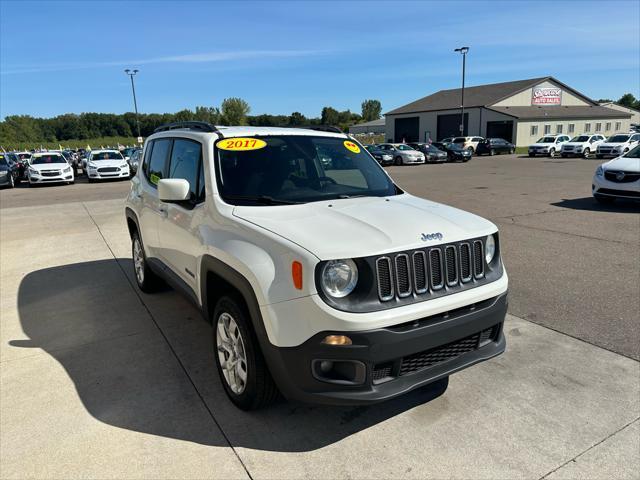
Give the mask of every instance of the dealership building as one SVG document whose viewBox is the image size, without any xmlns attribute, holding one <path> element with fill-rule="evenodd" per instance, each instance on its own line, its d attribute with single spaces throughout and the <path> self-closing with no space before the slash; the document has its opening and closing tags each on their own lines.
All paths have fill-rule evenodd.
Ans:
<svg viewBox="0 0 640 480">
<path fill-rule="evenodd" d="M 571 136 L 583 133 L 598 133 L 606 136 L 630 130 L 633 114 L 627 110 L 603 106 L 576 90 L 552 77 L 539 78 L 468 87 L 464 88 L 464 130 L 466 136 L 475 136 L 503 138 L 519 146 L 527 146 L 546 134 L 566 134 Z M 385 131 L 388 142 L 402 142 L 436 140 L 460 135 L 461 115 L 461 88 L 440 91 L 385 113 Z"/>
</svg>

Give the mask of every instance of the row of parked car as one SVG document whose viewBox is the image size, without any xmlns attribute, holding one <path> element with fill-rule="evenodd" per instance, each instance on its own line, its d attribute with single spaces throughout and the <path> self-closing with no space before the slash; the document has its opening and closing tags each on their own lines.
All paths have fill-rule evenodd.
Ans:
<svg viewBox="0 0 640 480">
<path fill-rule="evenodd" d="M 367 150 L 383 166 L 395 164 L 400 165 L 451 162 L 468 162 L 474 154 L 479 155 L 493 155 L 503 153 L 515 153 L 515 146 L 503 139 L 498 138 L 466 137 L 450 137 L 437 142 L 386 143 L 366 146 Z"/>
<path fill-rule="evenodd" d="M 546 135 L 533 144 L 528 147 L 528 153 L 531 158 L 540 155 L 554 157 L 560 155 L 564 158 L 572 156 L 581 156 L 587 159 L 594 154 L 599 159 L 624 155 L 640 143 L 640 133 L 633 132 L 625 134 L 615 134 L 607 138 L 603 135 L 586 133 L 571 138 L 567 135 Z"/>
<path fill-rule="evenodd" d="M 60 183 L 73 184 L 81 169 L 87 177 L 89 182 L 108 179 L 129 179 L 136 171 L 140 160 L 141 148 L 131 148 L 122 150 L 116 149 L 84 150 L 80 149 L 76 151 L 66 150 L 7 152 L 0 153 L 0 186 L 12 188 L 23 181 L 28 182 L 29 186 L 34 186 L 51 183 Z"/>
</svg>

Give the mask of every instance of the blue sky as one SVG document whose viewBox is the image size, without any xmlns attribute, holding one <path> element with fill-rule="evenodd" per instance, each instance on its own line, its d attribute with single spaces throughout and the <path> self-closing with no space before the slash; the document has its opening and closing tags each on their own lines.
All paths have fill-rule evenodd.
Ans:
<svg viewBox="0 0 640 480">
<path fill-rule="evenodd" d="M 464 45 L 472 47 L 467 58 L 467 85 L 472 85 L 552 75 L 593 98 L 618 98 L 627 91 L 640 98 L 640 2 L 539 1 L 476 2 L 203 2 L 154 1 L 136 2 L 37 2 L 0 0 L 0 115 L 27 114 L 46 117 L 69 112 L 123 112 L 132 110 L 131 90 L 123 68 L 140 68 L 136 81 L 140 112 L 172 112 L 197 105 L 218 106 L 225 97 L 238 96 L 250 102 L 252 114 L 301 112 L 308 116 L 318 116 L 324 105 L 359 112 L 362 99 L 378 98 L 386 111 L 441 89 L 459 87 L 461 59 L 452 49 Z"/>
</svg>

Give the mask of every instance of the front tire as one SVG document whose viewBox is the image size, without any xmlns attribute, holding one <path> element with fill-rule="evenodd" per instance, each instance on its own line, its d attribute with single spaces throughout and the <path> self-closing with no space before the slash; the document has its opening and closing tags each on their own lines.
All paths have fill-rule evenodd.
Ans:
<svg viewBox="0 0 640 480">
<path fill-rule="evenodd" d="M 234 298 L 226 296 L 221 298 L 216 305 L 213 318 L 214 352 L 219 375 L 226 393 L 230 400 L 239 408 L 243 410 L 252 410 L 265 407 L 274 402 L 278 397 L 279 393 L 269 371 L 252 328 L 250 317 L 244 306 Z"/>
<path fill-rule="evenodd" d="M 398 156 L 395 159 L 395 165 L 398 166 L 402 166 L 403 164 L 403 162 L 402 157 Z"/>
<path fill-rule="evenodd" d="M 148 293 L 152 293 L 158 291 L 162 284 L 162 280 L 151 270 L 147 262 L 142 241 L 138 232 L 137 231 L 132 234 L 132 254 L 134 270 L 134 274 L 137 284 L 141 291 Z"/>
<path fill-rule="evenodd" d="M 551 158 L 555 158 L 556 156 L 556 152 L 555 148 L 551 148 L 549 151 L 549 157 Z"/>
<path fill-rule="evenodd" d="M 9 188 L 13 189 L 15 186 L 15 181 L 13 176 L 10 171 L 9 174 L 9 179 L 8 188 Z"/>
<path fill-rule="evenodd" d="M 589 158 L 590 154 L 591 153 L 589 148 L 585 148 L 583 152 L 584 159 L 585 158 Z"/>
<path fill-rule="evenodd" d="M 515 149 L 511 148 L 509 151 L 509 154 L 513 155 L 515 153 Z"/>
</svg>

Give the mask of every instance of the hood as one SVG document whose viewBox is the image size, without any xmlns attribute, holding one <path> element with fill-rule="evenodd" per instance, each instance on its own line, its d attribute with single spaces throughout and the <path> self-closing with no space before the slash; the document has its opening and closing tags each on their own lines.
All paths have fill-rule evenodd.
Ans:
<svg viewBox="0 0 640 480">
<path fill-rule="evenodd" d="M 111 167 L 118 167 L 122 165 L 124 167 L 127 163 L 125 159 L 118 159 L 114 160 L 104 160 L 90 161 L 89 163 L 96 166 L 96 168 Z"/>
<path fill-rule="evenodd" d="M 530 147 L 554 147 L 558 144 L 552 143 L 533 143 L 535 144 L 531 144 Z"/>
<path fill-rule="evenodd" d="M 603 142 L 599 144 L 599 146 L 612 147 L 622 146 L 630 142 Z"/>
<path fill-rule="evenodd" d="M 362 257 L 457 241 L 491 234 L 498 229 L 490 222 L 473 214 L 407 194 L 390 197 L 368 197 L 315 202 L 301 205 L 279 206 L 235 206 L 233 215 L 279 235 L 303 247 L 322 260 Z M 439 233 L 443 236 L 441 240 L 421 241 L 422 233 L 427 234 Z"/>
<path fill-rule="evenodd" d="M 640 173 L 640 158 L 622 157 L 617 157 L 608 162 L 602 165 L 605 170 L 620 170 L 628 172 L 635 172 Z"/>
<path fill-rule="evenodd" d="M 64 163 L 56 163 L 36 164 L 32 164 L 31 163 L 30 168 L 37 171 L 48 170 L 62 170 L 70 166 L 66 162 Z"/>
</svg>

